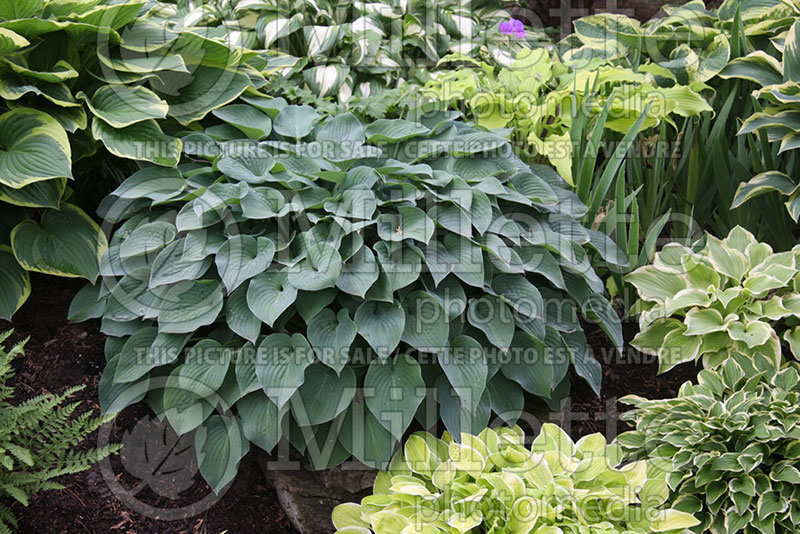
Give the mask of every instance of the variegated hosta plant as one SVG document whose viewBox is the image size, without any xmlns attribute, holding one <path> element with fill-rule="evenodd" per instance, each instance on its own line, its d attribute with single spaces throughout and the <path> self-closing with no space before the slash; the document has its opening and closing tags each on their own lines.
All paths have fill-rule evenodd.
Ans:
<svg viewBox="0 0 800 534">
<path fill-rule="evenodd" d="M 100 162 L 114 168 L 114 158 L 144 161 L 166 166 L 178 165 L 181 141 L 161 128 L 166 122 L 185 125 L 204 117 L 209 111 L 238 97 L 249 85 L 263 83 L 260 59 L 250 52 L 229 46 L 226 42 L 199 31 L 173 31 L 148 19 L 149 3 L 144 1 L 112 2 L 97 0 L 66 2 L 51 0 L 12 0 L 0 2 L 0 206 L 0 318 L 9 319 L 31 292 L 28 271 L 96 280 L 100 258 L 108 242 L 98 226 L 70 199 L 72 179 L 98 181 Z"/>
<path fill-rule="evenodd" d="M 336 0 L 258 0 L 232 0 L 224 2 L 192 2 L 180 4 L 169 17 L 183 18 L 187 25 L 225 25 L 243 36 L 249 47 L 254 34 L 259 46 L 273 55 L 272 65 L 279 67 L 282 74 L 307 87 L 320 97 L 333 96 L 344 103 L 354 95 L 364 97 L 408 83 L 422 84 L 427 78 L 427 70 L 446 54 L 457 52 L 479 56 L 503 54 L 510 43 L 498 30 L 499 23 L 509 18 L 509 14 L 498 4 L 484 0 L 399 0 L 340 2 Z"/>
<path fill-rule="evenodd" d="M 795 362 L 780 372 L 762 355 L 753 356 L 734 353 L 720 368 L 700 371 L 697 384 L 685 383 L 676 399 L 650 400 L 632 396 L 620 400 L 635 407 L 622 418 L 635 424 L 636 430 L 622 435 L 617 439 L 629 459 L 647 458 L 671 474 L 668 479 L 675 508 L 695 515 L 702 522 L 691 530 L 698 534 L 793 534 L 800 531 L 800 379 Z"/>
<path fill-rule="evenodd" d="M 747 79 L 761 87 L 752 94 L 766 103 L 765 107 L 745 120 L 738 135 L 756 133 L 772 143 L 780 143 L 777 155 L 788 153 L 785 158 L 800 146 L 800 67 L 800 21 L 793 23 L 790 29 L 773 39 L 772 43 L 782 55 L 782 62 L 761 49 L 733 62 L 722 72 L 726 77 Z M 761 173 L 748 182 L 740 184 L 731 208 L 737 208 L 754 197 L 776 191 L 787 197 L 786 209 L 796 223 L 800 218 L 800 186 L 795 174 L 782 165 Z"/>
<path fill-rule="evenodd" d="M 427 114 L 416 121 L 381 119 L 365 125 L 350 113 L 323 119 L 310 107 L 286 105 L 283 100 L 244 96 L 241 102 L 213 111 L 218 123 L 183 137 L 184 163 L 174 170 L 148 166 L 131 176 L 105 201 L 102 210 L 107 221 L 118 223 L 101 266 L 102 283 L 78 294 L 70 314 L 74 319 L 102 315 L 102 331 L 109 336 L 108 361 L 99 391 L 104 410 L 116 410 L 138 400 L 151 386 L 150 404 L 182 434 L 204 425 L 215 405 L 234 406 L 245 438 L 269 452 L 285 435 L 320 468 L 335 465 L 352 455 L 367 465 L 384 465 L 416 416 L 427 428 L 441 420 L 455 434 L 485 427 L 492 412 L 513 422 L 523 408 L 524 391 L 557 403 L 569 393 L 569 364 L 598 391 L 601 374 L 577 319 L 579 309 L 606 330 L 616 345 L 622 344 L 619 319 L 602 294 L 603 285 L 590 266 L 585 246 L 592 246 L 615 262 L 617 249 L 603 234 L 583 228 L 574 218 L 586 211 L 549 167 L 528 167 L 510 151 L 506 139 L 457 121 L 454 113 Z M 200 465 L 207 480 L 224 480 L 212 467 Z"/>
<path fill-rule="evenodd" d="M 691 514 L 665 507 L 668 492 L 665 473 L 643 460 L 621 466 L 622 450 L 616 443 L 609 445 L 601 434 L 589 435 L 574 443 L 564 431 L 552 424 L 544 424 L 530 449 L 526 447 L 524 434 L 519 427 L 483 430 L 479 435 L 462 434 L 457 442 L 446 432 L 441 440 L 427 433 L 414 433 L 393 459 L 388 470 L 378 474 L 374 487 L 374 494 L 363 499 L 361 504 L 342 504 L 334 510 L 332 517 L 337 532 L 345 534 L 409 534 L 417 532 L 428 534 L 647 534 L 661 533 L 681 534 L 699 523 Z"/>
<path fill-rule="evenodd" d="M 761 354 L 779 368 L 782 360 L 781 336 L 796 357 L 800 357 L 800 330 L 797 326 L 800 315 L 800 299 L 796 251 L 774 253 L 769 245 L 757 242 L 751 233 L 737 226 L 723 241 L 707 234 L 704 244 L 690 248 L 674 243 L 669 244 L 656 254 L 653 264 L 638 269 L 625 278 L 637 289 L 641 301 L 638 306 L 640 331 L 631 344 L 643 352 L 658 356 L 662 373 L 681 363 L 702 359 L 705 367 L 716 367 L 726 359 L 731 350 L 752 355 Z"/>
</svg>

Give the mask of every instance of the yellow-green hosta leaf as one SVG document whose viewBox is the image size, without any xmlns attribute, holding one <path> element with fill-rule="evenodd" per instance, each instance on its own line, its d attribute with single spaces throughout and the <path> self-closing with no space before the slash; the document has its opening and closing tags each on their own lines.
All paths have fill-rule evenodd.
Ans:
<svg viewBox="0 0 800 534">
<path fill-rule="evenodd" d="M 0 245 L 0 319 L 10 321 L 13 315 L 24 303 L 30 294 L 31 288 L 29 276 L 28 272 L 19 264 L 10 247 L 6 245 Z"/>
<path fill-rule="evenodd" d="M 701 522 L 690 514 L 672 509 L 668 509 L 655 512 L 656 516 L 649 527 L 656 532 L 666 532 L 672 530 L 680 531 L 682 529 L 692 528 Z"/>
<path fill-rule="evenodd" d="M 41 112 L 26 108 L 17 108 L 0 116 L 0 183 L 16 189 L 35 182 L 57 178 L 71 178 L 71 152 L 66 132 L 56 120 Z"/>
<path fill-rule="evenodd" d="M 40 223 L 30 220 L 24 221 L 15 227 L 11 234 L 11 242 L 14 253 L 21 265 L 28 270 L 67 277 L 82 277 L 94 283 L 98 275 L 100 260 L 108 245 L 105 235 L 97 224 L 79 208 L 70 204 L 63 204 L 59 210 L 45 210 Z"/>
<path fill-rule="evenodd" d="M 332 519 L 335 529 L 340 530 L 349 527 L 356 527 L 369 528 L 370 525 L 362 520 L 362 509 L 358 504 L 352 503 L 345 503 L 338 506 L 333 510 Z"/>
</svg>

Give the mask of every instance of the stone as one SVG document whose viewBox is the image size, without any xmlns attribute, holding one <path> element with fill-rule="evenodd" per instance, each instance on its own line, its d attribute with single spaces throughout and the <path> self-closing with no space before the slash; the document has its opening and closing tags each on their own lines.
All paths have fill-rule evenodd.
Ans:
<svg viewBox="0 0 800 534">
<path fill-rule="evenodd" d="M 360 502 L 362 498 L 372 493 L 372 488 L 377 472 L 361 465 L 359 469 L 346 469 L 339 467 L 324 471 L 315 471 L 304 465 L 296 470 L 278 470 L 269 468 L 270 457 L 261 452 L 257 461 L 268 482 L 276 491 L 279 502 L 294 528 L 301 534 L 323 534 L 335 532 L 331 519 L 331 513 L 337 505 L 347 502 Z"/>
</svg>

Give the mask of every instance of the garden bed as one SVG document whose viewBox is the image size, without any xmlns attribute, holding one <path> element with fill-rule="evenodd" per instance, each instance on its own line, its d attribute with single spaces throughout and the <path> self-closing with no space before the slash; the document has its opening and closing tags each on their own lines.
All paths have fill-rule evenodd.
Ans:
<svg viewBox="0 0 800 534">
<path fill-rule="evenodd" d="M 226 530 L 231 534 L 288 534 L 292 531 L 273 490 L 267 487 L 256 462 L 257 451 L 253 450 L 240 465 L 239 473 L 232 486 L 220 501 L 203 514 L 179 521 L 158 521 L 143 516 L 129 509 L 111 494 L 97 466 L 86 472 L 60 480 L 67 489 L 34 495 L 28 508 L 17 505 L 13 508 L 20 520 L 19 533 L 101 533 L 209 533 L 218 534 Z M 99 411 L 97 389 L 105 360 L 103 352 L 105 338 L 99 331 L 99 321 L 72 324 L 66 321 L 67 310 L 73 294 L 82 286 L 82 282 L 34 275 L 32 296 L 15 317 L 13 341 L 30 338 L 26 346 L 26 357 L 19 360 L 17 374 L 12 383 L 16 388 L 18 401 L 43 393 L 60 393 L 68 385 L 79 384 L 86 386 L 75 398 Z M 603 368 L 602 398 L 597 398 L 583 380 L 573 375 L 572 411 L 580 419 L 572 421 L 572 434 L 574 438 L 595 432 L 606 432 L 606 407 L 615 405 L 614 399 L 631 393 L 656 398 L 674 397 L 681 383 L 694 377 L 698 369 L 688 364 L 663 375 L 657 375 L 657 364 L 632 351 L 623 357 L 607 346 L 607 340 L 600 330 L 587 329 L 588 337 Z M 114 435 L 118 439 L 142 417 L 149 416 L 147 408 L 142 404 L 126 409 L 117 420 Z M 181 499 L 167 503 L 168 507 L 178 507 L 207 495 L 210 490 L 198 472 L 194 486 L 181 493 Z M 155 493 L 145 490 L 138 497 L 152 506 L 166 505 Z M 122 483 L 131 488 L 137 481 L 125 472 Z M 627 324 L 626 341 L 635 335 L 635 324 Z M 116 474 L 124 471 L 117 458 L 111 460 Z M 0 322 L 0 332 L 10 328 L 9 323 Z M 85 446 L 93 445 L 97 437 L 93 434 Z"/>
</svg>

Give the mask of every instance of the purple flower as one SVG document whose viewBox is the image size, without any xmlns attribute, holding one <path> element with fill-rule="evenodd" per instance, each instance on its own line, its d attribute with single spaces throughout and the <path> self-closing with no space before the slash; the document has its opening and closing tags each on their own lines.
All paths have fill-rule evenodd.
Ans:
<svg viewBox="0 0 800 534">
<path fill-rule="evenodd" d="M 512 35 L 517 38 L 521 39 L 526 37 L 526 33 L 522 21 L 513 18 L 509 20 L 501 23 L 499 25 L 500 32 L 505 35 L 511 36 Z"/>
</svg>

